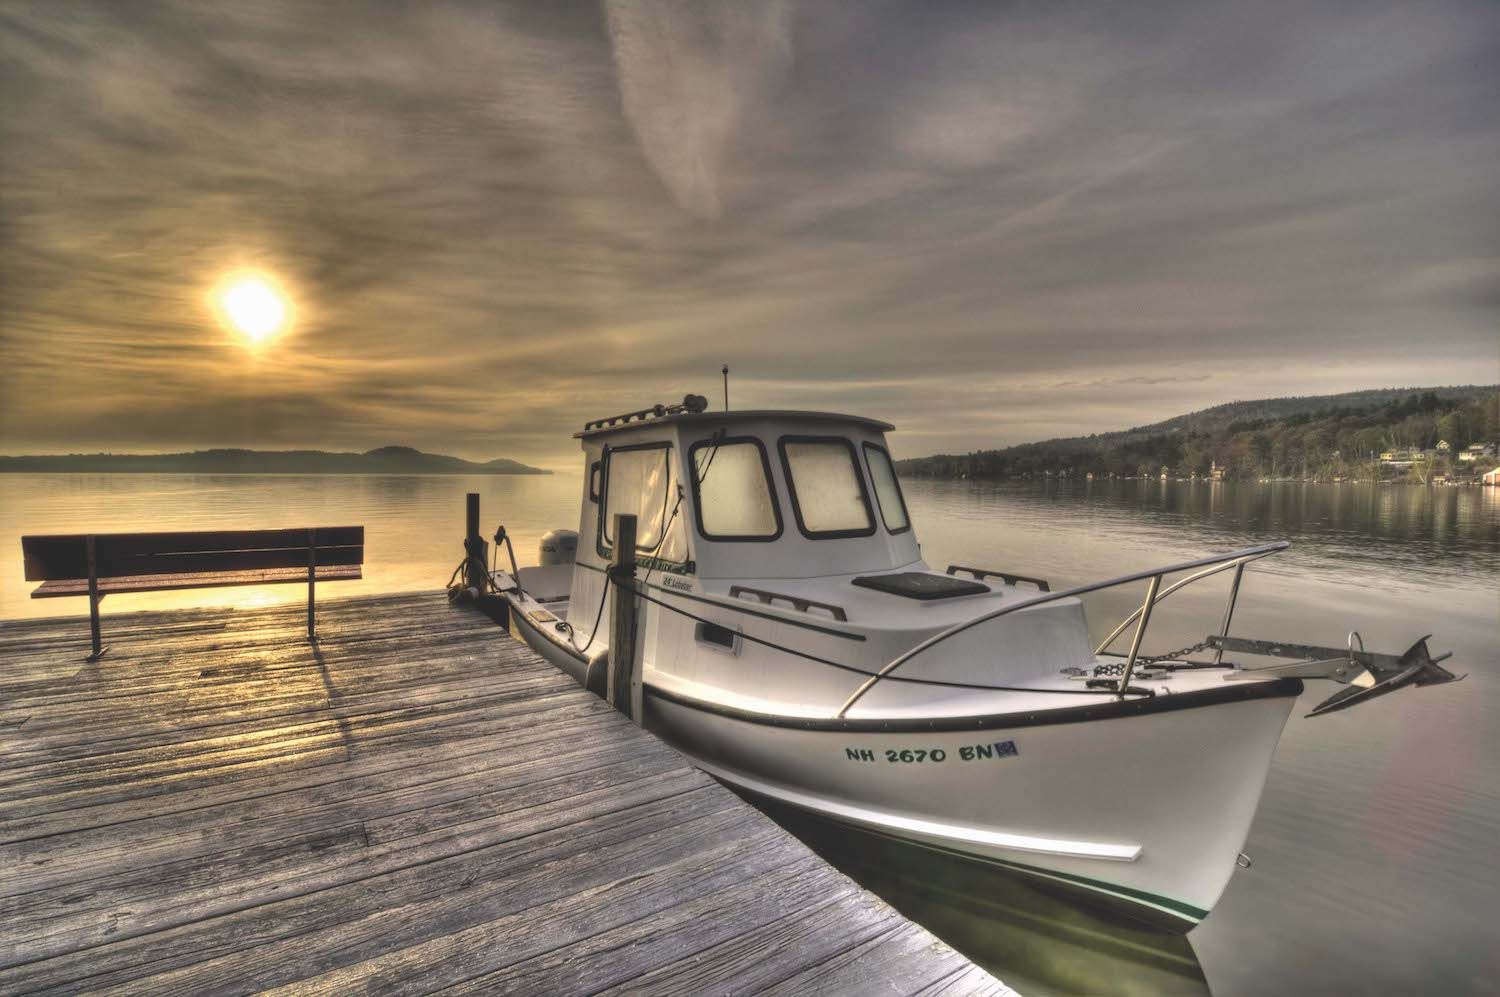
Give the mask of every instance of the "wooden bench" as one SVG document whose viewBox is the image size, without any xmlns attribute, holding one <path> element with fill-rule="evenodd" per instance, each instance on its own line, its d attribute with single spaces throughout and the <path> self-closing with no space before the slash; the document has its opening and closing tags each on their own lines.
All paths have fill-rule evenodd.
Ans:
<svg viewBox="0 0 1500 997">
<path fill-rule="evenodd" d="M 99 604 L 105 595 L 200 588 L 291 583 L 308 584 L 308 640 L 316 641 L 314 595 L 316 583 L 361 579 L 364 550 L 363 526 L 239 531 L 212 531 L 30 536 L 21 537 L 26 580 L 43 582 L 31 594 L 32 598 L 89 596 L 92 648 L 88 661 L 96 661 L 109 650 L 101 644 Z"/>
</svg>

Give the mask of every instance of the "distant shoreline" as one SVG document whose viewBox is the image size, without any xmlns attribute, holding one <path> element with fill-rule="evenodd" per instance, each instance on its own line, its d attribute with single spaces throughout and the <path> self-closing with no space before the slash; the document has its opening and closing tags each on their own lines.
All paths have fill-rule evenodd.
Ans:
<svg viewBox="0 0 1500 997">
<path fill-rule="evenodd" d="M 476 475 L 550 475 L 551 470 L 529 466 L 504 457 L 481 463 L 445 455 L 425 453 L 408 447 L 388 446 L 361 453 L 313 451 L 260 451 L 241 449 L 218 449 L 169 454 L 83 454 L 20 456 L 0 456 L 0 473 L 140 473 L 163 474 L 315 474 Z"/>
<path fill-rule="evenodd" d="M 280 471 L 196 469 L 131 469 L 121 470 L 34 468 L 0 468 L 0 474 L 73 474 L 88 475 L 107 474 L 130 475 L 200 475 L 257 477 L 280 476 L 342 476 L 346 477 L 369 476 L 463 476 L 468 475 L 491 476 L 550 476 L 556 473 L 548 469 L 536 469 L 524 472 L 486 471 L 372 470 L 284 470 Z"/>
<path fill-rule="evenodd" d="M 907 479 L 990 480 L 1059 478 L 1296 481 L 1347 483 L 1406 479 L 1421 484 L 1476 480 L 1500 463 L 1500 385 L 1462 385 L 1423 389 L 1376 389 L 1325 396 L 1308 396 L 1230 402 L 1146 426 L 1081 437 L 1062 438 L 962 454 L 943 454 L 897 461 L 898 471 Z"/>
</svg>

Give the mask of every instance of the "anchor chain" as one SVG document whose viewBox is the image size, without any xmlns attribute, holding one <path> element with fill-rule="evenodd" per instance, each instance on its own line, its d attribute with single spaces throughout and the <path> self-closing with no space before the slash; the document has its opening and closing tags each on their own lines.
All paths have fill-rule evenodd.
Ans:
<svg viewBox="0 0 1500 997">
<path fill-rule="evenodd" d="M 1152 664 L 1180 658 L 1212 648 L 1212 641 L 1210 637 L 1202 641 L 1175 651 L 1160 655 L 1152 656 L 1138 656 L 1136 664 Z"/>
<path fill-rule="evenodd" d="M 1141 667 L 1181 658 L 1211 648 L 1213 643 L 1210 638 L 1178 650 L 1158 655 L 1137 655 L 1136 666 Z M 1126 668 L 1124 663 L 1097 664 L 1093 668 L 1093 677 L 1122 677 Z"/>
</svg>

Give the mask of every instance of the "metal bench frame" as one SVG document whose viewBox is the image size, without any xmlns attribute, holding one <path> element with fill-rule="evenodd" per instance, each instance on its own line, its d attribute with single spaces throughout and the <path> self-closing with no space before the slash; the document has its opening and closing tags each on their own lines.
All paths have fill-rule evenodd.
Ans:
<svg viewBox="0 0 1500 997">
<path fill-rule="evenodd" d="M 26 580 L 43 582 L 31 594 L 31 598 L 89 597 L 92 653 L 84 660 L 96 662 L 110 649 L 102 643 L 99 604 L 106 595 L 199 588 L 294 583 L 308 584 L 307 639 L 316 643 L 315 583 L 361 579 L 364 550 L 364 527 L 327 527 L 271 530 L 24 536 L 22 542 Z"/>
</svg>

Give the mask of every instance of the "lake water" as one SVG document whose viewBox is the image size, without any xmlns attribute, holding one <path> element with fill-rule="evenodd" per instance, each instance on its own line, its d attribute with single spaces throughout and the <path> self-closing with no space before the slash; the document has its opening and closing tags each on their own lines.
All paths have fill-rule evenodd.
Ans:
<svg viewBox="0 0 1500 997">
<path fill-rule="evenodd" d="M 1373 649 L 1398 651 L 1428 632 L 1434 652 L 1454 651 L 1449 667 L 1471 675 L 1460 684 L 1401 692 L 1353 710 L 1307 721 L 1300 715 L 1334 690 L 1327 682 L 1312 685 L 1284 735 L 1246 851 L 1255 864 L 1237 874 L 1213 915 L 1185 939 L 1163 937 L 1095 917 L 1022 881 L 974 876 L 933 856 L 844 835 L 781 815 L 799 833 L 894 903 L 1026 993 L 1500 993 L 1500 631 L 1500 489 L 1120 481 L 988 485 L 908 481 L 907 500 L 927 560 L 940 568 L 952 562 L 1047 577 L 1056 588 L 1274 539 L 1292 540 L 1293 548 L 1248 570 L 1233 624 L 1234 633 L 1342 646 L 1351 628 Z M 23 533 L 363 524 L 367 530 L 366 579 L 327 590 L 326 596 L 441 587 L 461 557 L 465 492 L 481 492 L 486 532 L 504 521 L 525 564 L 547 528 L 576 525 L 580 477 L 0 475 L 0 545 L 11 553 L 0 579 L 0 617 L 81 614 L 82 601 L 30 601 L 21 571 L 18 539 Z M 1228 582 L 1225 576 L 1181 590 L 1153 616 L 1150 652 L 1191 644 L 1216 627 Z M 107 613 L 166 606 L 252 604 L 306 598 L 300 586 L 111 597 Z M 1139 593 L 1093 600 L 1087 608 L 1101 632 L 1136 605 Z"/>
</svg>

